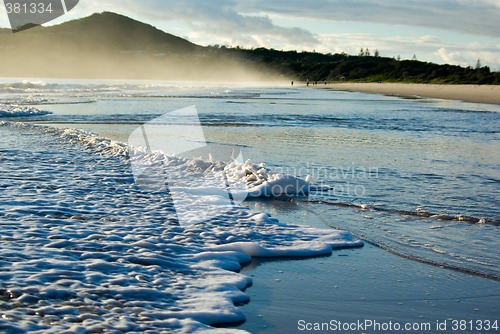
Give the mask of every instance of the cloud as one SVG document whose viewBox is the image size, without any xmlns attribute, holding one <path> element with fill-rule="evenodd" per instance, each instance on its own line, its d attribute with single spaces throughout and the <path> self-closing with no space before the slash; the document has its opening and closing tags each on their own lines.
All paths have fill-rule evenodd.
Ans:
<svg viewBox="0 0 500 334">
<path fill-rule="evenodd" d="M 498 0 L 426 0 L 412 1 L 390 0 L 354 0 L 350 1 L 340 0 L 317 0 L 313 1 L 295 0 L 249 1 L 240 0 L 240 8 L 244 11 L 272 15 L 298 18 L 303 17 L 328 20 L 368 22 L 410 26 L 436 28 L 459 32 L 497 37 L 500 30 L 499 18 L 500 14 L 500 5 Z"/>
<path fill-rule="evenodd" d="M 218 44 L 228 43 L 232 45 L 277 47 L 284 48 L 288 47 L 312 49 L 319 42 L 313 34 L 305 29 L 298 27 L 291 28 L 277 26 L 267 15 L 258 15 L 244 14 L 237 11 L 238 3 L 234 0 L 220 0 L 216 2 L 195 0 L 172 1 L 146 0 L 139 1 L 135 0 L 105 0 L 101 1 L 90 1 L 79 8 L 75 15 L 89 14 L 96 11 L 111 10 L 154 24 L 155 22 L 161 24 L 170 21 L 181 22 L 190 28 L 186 35 L 194 42 L 205 44 L 201 41 L 211 41 Z"/>
<path fill-rule="evenodd" d="M 437 52 L 443 63 L 454 64 L 458 64 L 464 66 L 475 66 L 478 59 L 483 66 L 488 66 L 495 71 L 500 71 L 500 46 L 493 48 L 487 48 L 472 44 L 465 47 L 446 47 L 439 48 Z"/>
<path fill-rule="evenodd" d="M 436 37 L 428 35 L 416 36 L 387 36 L 371 34 L 331 34 L 321 35 L 320 38 L 323 46 L 319 51 L 326 52 L 345 52 L 349 54 L 357 54 L 361 48 L 368 48 L 372 54 L 377 49 L 382 57 L 396 57 L 399 55 L 404 59 L 410 59 L 415 55 L 420 59 L 425 60 L 428 55 L 434 53 L 437 49 L 445 44 Z"/>
<path fill-rule="evenodd" d="M 495 71 L 500 70 L 500 45 L 489 45 L 477 43 L 473 43 L 459 44 L 443 41 L 433 36 L 428 35 L 416 36 L 384 36 L 372 34 L 326 34 L 319 37 L 322 46 L 318 50 L 322 52 L 329 52 L 336 53 L 345 52 L 349 54 L 357 54 L 361 47 L 370 49 L 372 55 L 377 49 L 382 57 L 396 57 L 400 55 L 402 59 L 411 59 L 415 54 L 418 60 L 467 66 L 474 66 L 479 58 L 482 64 L 489 67 Z"/>
<path fill-rule="evenodd" d="M 223 0 L 212 1 L 196 0 L 83 0 L 67 15 L 52 23 L 57 23 L 89 15 L 95 12 L 114 11 L 153 25 L 167 32 L 173 33 L 201 45 L 213 44 L 249 47 L 263 47 L 290 50 L 314 50 L 322 52 L 345 52 L 356 55 L 361 47 L 369 48 L 373 53 L 377 48 L 382 56 L 410 58 L 415 54 L 421 60 L 474 66 L 478 58 L 493 69 L 499 69 L 500 49 L 496 46 L 500 43 L 498 39 L 500 8 L 500 0 L 421 0 L 417 1 L 383 0 L 275 0 L 271 1 Z M 329 22 L 349 22 L 358 33 L 336 33 L 334 26 Z M 383 32 L 372 32 L 370 28 L 377 28 L 377 24 L 383 24 Z M 483 45 L 466 44 L 471 40 L 482 41 Z M 387 29 L 387 25 L 394 25 L 394 30 Z M 286 22 L 286 26 L 280 26 L 280 22 Z M 445 30 L 455 32 L 444 34 Z"/>
<path fill-rule="evenodd" d="M 300 20 L 304 18 L 334 21 L 352 21 L 435 28 L 486 36 L 498 37 L 500 10 L 500 0 L 426 0 L 412 1 L 390 0 L 315 0 L 311 1 L 299 0 L 250 1 L 244 0 L 221 0 L 215 1 L 193 0 L 100 0 L 80 1 L 78 5 L 67 17 L 56 22 L 61 22 L 69 17 L 81 17 L 95 12 L 108 10 L 122 13 L 141 19 L 164 20 L 176 20 L 186 22 L 191 27 L 205 30 L 209 34 L 222 32 L 236 40 L 248 38 L 256 34 L 261 34 L 287 41 L 311 46 L 319 41 L 303 27 L 286 28 L 275 25 L 272 18 L 286 17 Z M 0 12 L 4 9 L 1 5 Z"/>
</svg>

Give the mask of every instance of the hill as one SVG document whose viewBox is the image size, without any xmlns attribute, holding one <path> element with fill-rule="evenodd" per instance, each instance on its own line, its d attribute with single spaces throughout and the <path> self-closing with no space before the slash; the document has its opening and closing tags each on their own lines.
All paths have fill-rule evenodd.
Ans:
<svg viewBox="0 0 500 334">
<path fill-rule="evenodd" d="M 164 32 L 152 26 L 115 13 L 105 12 L 80 19 L 48 27 L 37 27 L 15 33 L 8 29 L 0 29 L 0 76 L 22 77 L 27 76 L 33 77 L 151 79 L 180 79 L 193 80 L 197 79 L 238 80 L 257 80 L 270 71 L 265 70 L 257 63 L 241 62 L 239 58 L 222 51 L 203 47 L 176 36 Z"/>
<path fill-rule="evenodd" d="M 91 45 L 98 48 L 111 50 L 151 52 L 156 53 L 162 52 L 169 53 L 186 53 L 195 52 L 201 49 L 201 47 L 181 38 L 162 31 L 152 26 L 115 13 L 107 12 L 99 14 L 94 14 L 88 17 L 81 19 L 67 22 L 60 25 L 46 28 L 47 34 L 50 34 L 52 38 L 60 39 L 69 44 L 76 44 Z"/>
<path fill-rule="evenodd" d="M 313 52 L 282 51 L 259 48 L 251 50 L 237 51 L 243 53 L 245 57 L 264 64 L 287 76 L 301 80 L 321 81 L 380 82 L 431 83 L 436 84 L 500 84 L 500 73 L 491 71 L 487 66 L 480 66 L 476 68 L 445 64 L 443 65 L 415 60 L 400 60 L 392 58 L 376 56 L 337 54 L 324 54 Z"/>
<path fill-rule="evenodd" d="M 323 81 L 388 82 L 479 84 L 500 84 L 500 72 L 491 72 L 488 67 L 466 68 L 453 65 L 441 65 L 413 60 L 403 60 L 369 55 L 325 54 L 313 52 L 281 51 L 266 48 L 246 49 L 213 46 L 205 47 L 194 44 L 186 40 L 162 31 L 152 26 L 115 13 L 105 12 L 51 27 L 37 27 L 13 34 L 10 29 L 0 29 L 0 76 L 25 77 L 45 77 L 147 79 L 240 81 L 277 79 Z"/>
</svg>

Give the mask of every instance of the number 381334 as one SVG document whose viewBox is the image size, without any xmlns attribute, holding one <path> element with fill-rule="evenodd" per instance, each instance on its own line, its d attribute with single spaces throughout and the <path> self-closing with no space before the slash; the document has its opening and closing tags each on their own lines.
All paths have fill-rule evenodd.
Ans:
<svg viewBox="0 0 500 334">
<path fill-rule="evenodd" d="M 51 3 L 36 2 L 30 3 L 26 3 L 6 2 L 5 5 L 8 14 L 35 14 L 52 13 L 53 11 Z"/>
</svg>

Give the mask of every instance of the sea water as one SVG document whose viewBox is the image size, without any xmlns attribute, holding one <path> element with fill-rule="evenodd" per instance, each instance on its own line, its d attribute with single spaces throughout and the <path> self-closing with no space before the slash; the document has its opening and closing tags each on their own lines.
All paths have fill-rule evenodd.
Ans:
<svg viewBox="0 0 500 334">
<path fill-rule="evenodd" d="M 116 266 L 120 246 L 132 254 L 145 248 L 147 262 L 166 261 L 164 253 L 186 253 L 196 258 L 207 252 L 213 267 L 237 270 L 244 254 L 273 256 L 271 249 L 284 246 L 278 241 L 270 242 L 279 232 L 270 220 L 263 234 L 252 222 L 269 220 L 242 207 L 193 231 L 177 230 L 170 200 L 156 194 L 145 196 L 136 188 L 126 162 L 116 157 L 114 143 L 100 137 L 126 143 L 131 133 L 141 125 L 172 111 L 195 105 L 207 143 L 239 148 L 244 158 L 265 166 L 269 172 L 310 180 L 313 187 L 308 195 L 286 200 L 301 201 L 335 231 L 341 229 L 406 258 L 496 279 L 500 278 L 498 248 L 500 159 L 499 106 L 417 98 L 409 98 L 296 87 L 247 87 L 230 84 L 138 82 L 21 81 L 13 79 L 4 81 L 0 86 L 0 115 L 4 121 L 23 121 L 51 128 L 3 125 L 2 175 L 3 187 L 20 199 L 7 201 L 0 212 L 6 242 L 17 243 L 25 231 L 34 243 L 27 242 L 16 251 L 20 259 L 27 247 L 45 246 L 47 257 L 67 262 L 66 256 L 80 256 L 79 262 L 52 268 L 53 264 L 33 262 L 33 266 L 49 271 L 66 270 L 76 285 L 88 283 L 97 296 L 115 273 L 123 276 L 122 286 L 133 285 L 129 292 L 108 288 L 109 302 L 116 302 L 111 295 L 119 294 L 118 300 L 139 300 L 140 279 L 131 283 L 126 267 Z M 171 290 L 146 308 L 155 309 L 171 308 L 167 313 L 136 312 L 136 317 L 146 316 L 145 328 L 161 325 L 187 330 L 193 323 L 183 320 L 174 323 L 172 319 L 192 319 L 205 324 L 243 320 L 242 315 L 229 305 L 246 298 L 235 292 L 249 284 L 245 279 L 223 273 L 220 279 L 235 283 L 231 289 L 211 288 L 221 292 L 218 304 L 191 302 L 198 313 L 187 314 L 188 305 L 171 304 L 171 299 L 182 299 L 186 296 Z M 50 303 L 59 296 L 46 296 L 43 288 L 27 291 L 18 286 L 18 298 L 43 300 L 50 308 L 53 322 L 67 313 L 82 317 L 80 309 L 60 310 Z M 102 157 L 102 150 L 87 144 L 84 158 L 70 142 L 88 142 L 86 132 L 50 129 L 77 128 L 96 133 L 98 142 L 111 149 Z M 4 285 L 20 282 L 47 282 L 29 273 L 31 269 L 21 267 L 18 272 L 1 278 Z M 120 322 L 126 328 L 133 327 L 137 318 L 124 318 L 112 312 L 94 320 L 93 326 L 109 317 L 108 325 Z M 316 245 L 294 245 L 300 254 L 328 243 L 313 231 L 303 231 Z M 190 280 L 179 279 L 177 271 L 168 276 L 193 289 L 204 282 L 195 281 L 197 267 Z M 175 258 L 173 267 L 192 272 L 196 265 L 184 259 Z M 360 245 L 345 235 L 330 235 L 329 239 L 347 246 Z M 28 174 L 31 159 L 47 166 L 33 175 Z M 288 246 L 302 237 L 289 230 L 289 236 L 281 238 Z M 152 285 L 156 272 L 144 282 L 151 296 L 158 292 Z M 117 243 L 116 250 L 95 251 L 110 241 Z M 163 241 L 142 237 L 140 233 L 164 234 Z M 73 265 L 82 266 L 85 277 L 74 278 Z M 28 325 L 44 330 L 48 322 L 32 320 Z M 232 243 L 215 256 L 213 246 Z M 54 244 L 45 242 L 53 232 L 59 236 Z M 58 166 L 57 178 L 53 180 L 52 165 Z M 12 266 L 12 260 L 2 260 L 5 268 Z M 139 278 L 144 266 L 134 268 Z M 64 189 L 69 183 L 68 192 L 81 194 L 68 196 Z M 74 236 L 63 229 L 79 230 Z M 73 182 L 75 175 L 83 175 L 81 180 Z M 100 310 L 110 308 L 101 304 L 95 307 Z M 172 245 L 165 240 L 172 239 L 180 241 Z M 13 298 L 4 297 L 4 307 Z M 77 306 L 85 300 L 74 297 Z M 16 319 L 15 313 L 8 313 L 12 322 Z M 241 237 L 226 239 L 237 232 Z M 13 294 L 5 285 L 5 295 Z M 39 312 L 33 307 L 25 307 L 32 312 Z M 4 254 L 12 251 L 5 245 Z"/>
</svg>

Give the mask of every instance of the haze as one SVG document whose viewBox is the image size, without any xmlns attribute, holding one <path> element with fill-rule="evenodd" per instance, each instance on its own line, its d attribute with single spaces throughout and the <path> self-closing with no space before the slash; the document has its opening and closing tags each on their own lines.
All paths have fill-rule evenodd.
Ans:
<svg viewBox="0 0 500 334">
<path fill-rule="evenodd" d="M 230 81 L 274 81 L 282 78 L 277 73 L 264 66 L 241 58 L 236 55 L 229 55 L 215 48 L 204 48 L 158 30 L 151 26 L 111 13 L 106 13 L 48 28 L 39 27 L 16 33 L 6 29 L 0 29 L 0 76 L 7 77 L 79 78 L 98 79 L 128 79 Z"/>
</svg>

